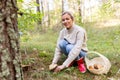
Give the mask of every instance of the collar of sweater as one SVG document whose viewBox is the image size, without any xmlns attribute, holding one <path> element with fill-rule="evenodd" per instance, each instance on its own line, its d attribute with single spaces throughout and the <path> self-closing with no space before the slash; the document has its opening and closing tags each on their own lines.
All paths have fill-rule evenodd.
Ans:
<svg viewBox="0 0 120 80">
<path fill-rule="evenodd" d="M 73 25 L 70 29 L 66 29 L 68 33 L 70 33 L 74 30 L 75 26 L 75 24 L 73 24 Z"/>
</svg>

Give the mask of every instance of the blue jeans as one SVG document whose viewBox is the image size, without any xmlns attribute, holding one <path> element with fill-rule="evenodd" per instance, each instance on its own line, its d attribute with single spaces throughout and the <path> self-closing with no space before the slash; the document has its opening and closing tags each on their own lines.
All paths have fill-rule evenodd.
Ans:
<svg viewBox="0 0 120 80">
<path fill-rule="evenodd" d="M 67 40 L 63 39 L 64 40 L 60 40 L 59 45 L 60 48 L 62 53 L 64 53 L 67 57 L 69 53 L 74 46 L 74 45 L 68 42 Z M 86 56 L 86 52 L 82 50 L 81 49 L 80 53 L 76 58 L 76 60 L 78 60 L 82 57 L 85 57 Z"/>
</svg>

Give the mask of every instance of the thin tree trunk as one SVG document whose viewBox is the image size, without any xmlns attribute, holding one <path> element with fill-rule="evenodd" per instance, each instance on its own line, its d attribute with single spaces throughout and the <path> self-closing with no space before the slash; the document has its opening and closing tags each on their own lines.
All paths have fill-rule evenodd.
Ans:
<svg viewBox="0 0 120 80">
<path fill-rule="evenodd" d="M 50 13 L 49 6 L 49 1 L 47 0 L 47 4 L 48 14 L 47 12 L 48 16 L 48 26 L 50 26 L 50 15 L 49 11 Z"/>
<path fill-rule="evenodd" d="M 41 27 L 42 29 L 40 30 L 44 30 L 43 26 L 44 18 L 43 20 L 44 16 L 44 6 L 43 8 L 44 4 L 43 6 L 43 0 L 40 0 L 41 13 L 42 13 L 43 18 L 41 18 Z"/>
<path fill-rule="evenodd" d="M 85 23 L 85 13 L 86 15 L 85 11 L 86 9 L 85 8 L 84 1 L 86 0 L 81 0 L 80 6 L 81 14 L 81 22 L 84 23 Z"/>
<path fill-rule="evenodd" d="M 41 10 L 43 15 L 44 15 L 44 11 L 43 4 L 43 0 L 39 0 L 41 1 Z"/>
<path fill-rule="evenodd" d="M 0 0 L 0 80 L 23 80 L 22 71 L 20 64 L 21 64 L 20 61 L 19 45 L 19 36 L 18 32 L 17 19 L 17 9 L 18 11 L 16 4 L 17 4 L 16 0 Z"/>
<path fill-rule="evenodd" d="M 37 25 L 36 29 L 38 30 L 42 29 L 42 24 L 41 26 L 42 22 L 42 18 L 39 18 L 38 22 L 37 20 Z M 38 14 L 42 16 L 41 13 L 42 13 L 40 9 L 40 6 L 35 7 L 37 8 L 37 11 L 36 12 L 40 13 Z M 39 6 L 40 5 L 40 1 L 38 0 L 36 0 L 36 2 Z"/>
<path fill-rule="evenodd" d="M 41 7 L 37 6 L 37 12 L 40 12 L 40 8 Z M 40 4 L 39 0 L 36 0 L 36 2 L 39 6 Z"/>
<path fill-rule="evenodd" d="M 62 14 L 64 11 L 64 0 L 62 0 Z"/>
</svg>

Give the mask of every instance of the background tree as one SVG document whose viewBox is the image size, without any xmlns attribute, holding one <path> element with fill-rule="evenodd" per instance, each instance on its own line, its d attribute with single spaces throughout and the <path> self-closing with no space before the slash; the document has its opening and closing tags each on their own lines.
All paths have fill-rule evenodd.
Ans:
<svg viewBox="0 0 120 80">
<path fill-rule="evenodd" d="M 16 0 L 0 0 L 0 80 L 23 80 L 21 66 L 19 65 L 21 64 L 20 61 L 19 44 L 19 36 L 17 24 L 17 13 L 18 9 L 16 5 L 17 4 Z"/>
<path fill-rule="evenodd" d="M 40 6 L 39 8 L 40 2 L 39 0 L 36 0 L 37 5 L 38 4 L 37 8 L 37 12 L 40 12 Z"/>
<path fill-rule="evenodd" d="M 36 0 L 37 6 L 36 7 L 36 11 L 38 15 L 42 15 L 42 10 L 40 8 L 40 1 L 38 0 Z M 40 25 L 42 26 L 42 18 L 39 18 L 37 22 L 36 30 L 37 29 L 38 30 L 42 29 L 42 27 L 40 28 L 39 24 Z"/>
<path fill-rule="evenodd" d="M 62 0 L 62 12 L 64 12 L 64 0 Z"/>
</svg>

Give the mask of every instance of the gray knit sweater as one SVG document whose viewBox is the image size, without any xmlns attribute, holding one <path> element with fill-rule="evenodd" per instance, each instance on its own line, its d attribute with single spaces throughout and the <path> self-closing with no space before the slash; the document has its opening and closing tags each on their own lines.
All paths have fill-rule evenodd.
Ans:
<svg viewBox="0 0 120 80">
<path fill-rule="evenodd" d="M 85 51 L 88 51 L 86 41 L 87 41 L 87 37 L 85 29 L 84 29 L 81 27 L 77 25 L 73 25 L 68 31 L 66 28 L 63 28 L 60 32 L 59 37 L 57 43 L 57 48 L 56 46 L 54 57 L 52 63 L 57 63 L 60 58 L 62 53 L 61 52 L 59 45 L 58 45 L 60 40 L 65 39 L 70 43 L 75 45 L 74 46 L 72 50 L 70 52 L 67 58 L 63 63 L 64 66 L 67 67 L 68 67 L 70 63 L 74 60 L 75 60 L 75 59 L 79 54 L 81 50 L 81 49 Z"/>
</svg>

